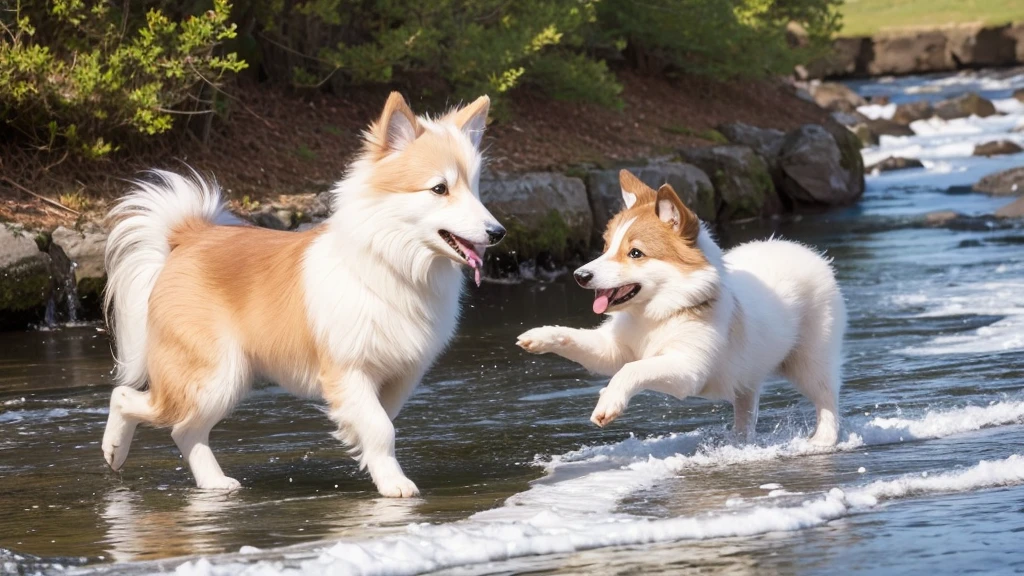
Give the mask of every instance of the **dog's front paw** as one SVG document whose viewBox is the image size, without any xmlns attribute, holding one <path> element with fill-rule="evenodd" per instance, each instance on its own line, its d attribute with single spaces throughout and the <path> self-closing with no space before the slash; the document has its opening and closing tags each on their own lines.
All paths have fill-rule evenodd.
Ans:
<svg viewBox="0 0 1024 576">
<path fill-rule="evenodd" d="M 569 336 L 565 334 L 563 328 L 555 326 L 547 326 L 532 329 L 520 335 L 516 345 L 530 353 L 541 354 L 550 352 L 569 343 Z"/>
<path fill-rule="evenodd" d="M 600 391 L 600 398 L 591 417 L 592 422 L 601 427 L 605 427 L 621 415 L 628 405 L 628 400 L 621 394 L 616 392 L 608 387 Z"/>
<path fill-rule="evenodd" d="M 410 480 L 402 475 L 398 477 L 393 477 L 377 483 L 378 490 L 382 496 L 390 498 L 409 498 L 419 496 L 420 493 L 416 485 Z"/>
<path fill-rule="evenodd" d="M 241 488 L 241 484 L 233 478 L 222 476 L 207 478 L 197 482 L 197 486 L 200 490 L 221 491 L 234 491 Z"/>
</svg>

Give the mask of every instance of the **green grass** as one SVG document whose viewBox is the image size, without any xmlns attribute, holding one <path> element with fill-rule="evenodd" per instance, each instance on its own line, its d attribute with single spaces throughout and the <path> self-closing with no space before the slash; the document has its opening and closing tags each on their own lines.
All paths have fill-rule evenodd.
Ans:
<svg viewBox="0 0 1024 576">
<path fill-rule="evenodd" d="M 844 24 L 841 36 L 867 35 L 888 29 L 937 26 L 960 23 L 981 22 L 988 24 L 1001 24 L 1017 21 L 1024 21 L 1024 0 L 846 0 L 840 8 Z"/>
</svg>

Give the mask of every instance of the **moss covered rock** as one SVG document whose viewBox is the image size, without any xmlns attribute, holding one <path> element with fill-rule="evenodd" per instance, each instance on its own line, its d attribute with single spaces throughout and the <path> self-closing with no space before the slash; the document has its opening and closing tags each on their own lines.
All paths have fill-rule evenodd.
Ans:
<svg viewBox="0 0 1024 576">
<path fill-rule="evenodd" d="M 775 188 L 768 164 L 752 149 L 746 146 L 731 145 L 705 148 L 684 149 L 679 152 L 684 161 L 694 164 L 708 174 L 716 193 L 717 220 L 726 221 L 752 218 L 780 213 L 783 207 Z"/>
<path fill-rule="evenodd" d="M 480 180 L 480 197 L 485 205 L 507 230 L 507 235 L 500 245 L 488 251 L 494 255 L 513 255 L 520 261 L 547 254 L 558 260 L 565 259 L 575 252 L 586 250 L 591 236 L 593 221 L 584 183 L 581 179 L 554 173 L 529 173 L 515 176 L 493 176 Z"/>
<path fill-rule="evenodd" d="M 0 327 L 6 328 L 19 327 L 41 318 L 51 291 L 50 259 L 48 255 L 40 250 L 35 234 L 17 227 L 0 225 Z"/>
<path fill-rule="evenodd" d="M 626 168 L 646 184 L 655 189 L 666 183 L 672 186 L 682 201 L 700 217 L 706 221 L 714 221 L 717 216 L 716 200 L 713 185 L 707 174 L 692 164 L 671 162 L 630 168 Z M 601 239 L 609 220 L 623 208 L 622 194 L 619 179 L 619 170 L 593 170 L 586 174 L 586 186 L 594 221 L 592 245 L 598 248 L 602 244 Z"/>
<path fill-rule="evenodd" d="M 781 174 L 780 191 L 797 204 L 830 206 L 848 204 L 857 200 L 864 192 L 864 166 L 860 151 L 860 143 L 856 136 L 839 124 L 834 124 L 828 129 L 820 125 L 808 124 L 788 133 L 779 156 L 779 163 Z"/>
</svg>

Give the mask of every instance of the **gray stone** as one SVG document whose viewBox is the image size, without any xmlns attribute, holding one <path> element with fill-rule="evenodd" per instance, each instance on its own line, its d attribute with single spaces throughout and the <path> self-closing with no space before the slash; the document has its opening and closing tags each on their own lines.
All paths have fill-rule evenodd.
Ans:
<svg viewBox="0 0 1024 576">
<path fill-rule="evenodd" d="M 871 38 L 865 37 L 846 37 L 833 40 L 832 50 L 829 54 L 812 62 L 807 65 L 807 73 L 810 77 L 815 78 L 838 76 L 847 76 L 866 73 L 869 64 L 873 57 L 872 49 L 873 43 Z"/>
<path fill-rule="evenodd" d="M 510 177 L 496 177 L 480 180 L 480 197 L 484 204 L 505 227 L 508 233 L 504 241 L 491 251 L 497 253 L 514 253 L 523 258 L 529 258 L 545 252 L 560 259 L 574 250 L 582 250 L 589 244 L 593 227 L 593 219 L 585 185 L 581 179 L 554 173 L 527 173 Z"/>
<path fill-rule="evenodd" d="M 863 161 L 858 164 L 840 149 L 840 145 L 831 132 L 822 126 L 810 124 L 801 127 L 787 134 L 779 159 L 781 174 L 781 192 L 797 203 L 824 205 L 840 205 L 852 203 L 863 193 Z M 844 139 L 843 148 L 851 146 Z M 846 131 L 841 126 L 836 129 Z"/>
<path fill-rule="evenodd" d="M 897 105 L 893 116 L 892 121 L 898 124 L 907 125 L 915 121 L 929 118 L 934 115 L 934 109 L 930 103 L 924 100 L 915 102 Z"/>
<path fill-rule="evenodd" d="M 983 26 L 974 24 L 954 27 L 948 29 L 948 47 L 954 64 L 958 67 L 996 67 L 1012 65 L 1016 63 L 1016 40 L 1011 36 L 1010 25 L 996 26 Z"/>
<path fill-rule="evenodd" d="M 972 187 L 973 191 L 987 194 L 995 196 L 1007 196 L 1024 195 L 1024 167 L 1017 167 L 1011 169 L 985 176 Z"/>
<path fill-rule="evenodd" d="M 760 128 L 737 122 L 720 125 L 717 129 L 730 143 L 749 147 L 755 151 L 763 160 L 771 166 L 775 163 L 786 133 L 776 129 Z"/>
<path fill-rule="evenodd" d="M 998 141 L 988 142 L 976 145 L 973 154 L 975 156 L 991 156 L 1015 154 L 1024 151 L 1024 149 L 1014 142 L 1007 140 L 1000 140 Z"/>
<path fill-rule="evenodd" d="M 866 100 L 844 84 L 829 82 L 812 82 L 809 90 L 816 103 L 827 110 L 851 113 L 855 112 L 858 107 L 867 104 Z"/>
<path fill-rule="evenodd" d="M 721 221 L 738 220 L 781 213 L 783 207 L 775 188 L 768 165 L 754 150 L 747 146 L 729 145 L 704 148 L 685 149 L 680 151 L 682 160 L 695 165 L 706 173 L 714 186 L 718 201 L 717 219 Z"/>
<path fill-rule="evenodd" d="M 714 221 L 717 215 L 716 210 L 715 192 L 711 180 L 702 170 L 690 164 L 671 162 L 631 168 L 626 168 L 648 186 L 656 190 L 663 184 L 670 184 L 683 202 L 703 220 Z M 609 220 L 623 208 L 622 194 L 620 186 L 619 170 L 593 170 L 586 174 L 586 186 L 594 221 L 592 239 L 593 245 L 600 245 L 600 241 Z"/>
<path fill-rule="evenodd" d="M 1024 218 L 1024 198 L 1019 198 L 1008 205 L 1002 207 L 995 212 L 995 216 L 1001 218 Z"/>
<path fill-rule="evenodd" d="M 51 263 L 50 257 L 39 249 L 35 233 L 23 229 L 19 227 L 0 224 L 0 326 L 6 328 L 22 326 L 32 320 L 38 320 L 52 291 L 50 267 Z"/>
<path fill-rule="evenodd" d="M 913 130 L 907 126 L 890 120 L 882 119 L 867 119 L 849 129 L 859 138 L 863 145 L 873 146 L 879 143 L 880 136 L 911 136 L 915 134 Z"/>
<path fill-rule="evenodd" d="M 934 115 L 946 120 L 969 117 L 970 116 L 987 117 L 996 114 L 996 110 L 992 102 L 982 97 L 975 93 L 967 93 L 960 96 L 942 101 L 935 104 L 934 109 Z"/>
<path fill-rule="evenodd" d="M 867 168 L 866 171 L 870 173 L 877 172 L 885 172 L 913 168 L 918 168 L 923 167 L 923 163 L 919 160 L 899 157 L 889 157 Z"/>
<path fill-rule="evenodd" d="M 68 307 L 80 306 L 88 313 L 95 316 L 102 312 L 102 292 L 106 283 L 106 275 L 104 259 L 107 233 L 98 227 L 88 228 L 82 231 L 71 230 L 62 226 L 52 232 L 52 242 L 74 265 L 73 270 L 78 302 L 69 302 Z M 51 251 L 51 257 L 55 263 L 59 260 Z M 64 283 L 60 282 L 58 287 L 63 288 Z"/>
</svg>

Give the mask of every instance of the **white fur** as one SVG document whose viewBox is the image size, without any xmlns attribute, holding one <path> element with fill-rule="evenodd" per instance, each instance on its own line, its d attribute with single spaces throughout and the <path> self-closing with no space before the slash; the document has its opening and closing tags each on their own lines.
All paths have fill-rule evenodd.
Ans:
<svg viewBox="0 0 1024 576">
<path fill-rule="evenodd" d="M 774 372 L 785 376 L 816 406 L 818 423 L 811 442 L 825 446 L 834 445 L 838 437 L 838 395 L 840 387 L 841 347 L 846 324 L 845 305 L 828 261 L 800 244 L 776 239 L 743 244 L 724 255 L 703 227 L 697 241 L 710 265 L 689 275 L 670 264 L 651 259 L 629 270 L 604 256 L 581 268 L 595 274 L 588 287 L 607 288 L 638 282 L 642 289 L 635 298 L 609 314 L 610 319 L 594 331 L 551 326 L 533 329 L 520 336 L 519 345 L 534 353 L 553 352 L 613 379 L 602 392 L 591 420 L 604 427 L 624 411 L 633 395 L 645 389 L 654 390 L 682 399 L 691 396 L 732 402 L 735 408 L 735 433 L 749 439 L 756 423 L 758 398 L 763 381 Z"/>
<path fill-rule="evenodd" d="M 384 496 L 407 497 L 419 494 L 415 484 L 405 476 L 395 457 L 393 420 L 427 370 L 454 334 L 458 320 L 463 279 L 461 259 L 437 233 L 442 228 L 480 247 L 490 243 L 488 230 L 500 226 L 479 200 L 478 182 L 482 158 L 475 144 L 483 128 L 482 120 L 470 119 L 470 128 L 455 126 L 452 122 L 417 119 L 426 130 L 446 132 L 467 174 L 463 179 L 452 166 L 440 166 L 419 192 L 395 193 L 372 189 L 373 171 L 401 168 L 399 151 L 406 149 L 416 135 L 405 116 L 397 113 L 385 133 L 394 152 L 379 160 L 370 155 L 359 158 L 334 190 L 335 212 L 304 254 L 301 268 L 307 321 L 317 345 L 342 372 L 339 382 L 320 382 L 317 366 L 263 366 L 248 356 L 230 326 L 214 345 L 224 348 L 216 381 L 202 387 L 201 409 L 172 429 L 172 437 L 187 460 L 200 489 L 237 489 L 240 483 L 224 475 L 209 446 L 209 431 L 248 393 L 254 376 L 265 375 L 298 395 L 317 398 L 325 388 L 339 396 L 329 414 L 339 427 L 335 435 L 349 446 Z M 118 352 L 118 383 L 144 385 L 148 298 L 170 251 L 167 238 L 173 227 L 192 216 L 210 221 L 223 220 L 217 187 L 159 171 L 160 184 L 141 184 L 113 212 L 124 218 L 111 233 L 107 256 L 110 278 L 108 301 L 112 303 Z M 136 425 L 153 419 L 147 393 L 121 386 L 114 391 L 102 449 L 109 464 L 117 470 L 125 460 Z M 429 190 L 443 180 L 454 193 L 442 198 Z"/>
<path fill-rule="evenodd" d="M 153 181 L 137 181 L 135 186 L 111 211 L 108 217 L 119 221 L 109 234 L 105 250 L 105 266 L 108 276 L 104 306 L 108 324 L 113 313 L 117 342 L 115 383 L 140 389 L 147 380 L 146 356 L 149 297 L 171 250 L 168 239 L 173 229 L 188 219 L 215 221 L 225 219 L 219 187 L 214 182 L 208 183 L 193 171 L 192 178 L 161 170 L 152 170 Z"/>
</svg>

